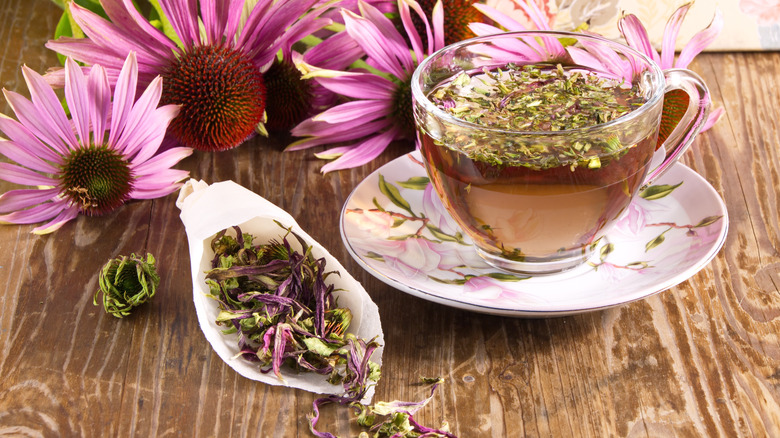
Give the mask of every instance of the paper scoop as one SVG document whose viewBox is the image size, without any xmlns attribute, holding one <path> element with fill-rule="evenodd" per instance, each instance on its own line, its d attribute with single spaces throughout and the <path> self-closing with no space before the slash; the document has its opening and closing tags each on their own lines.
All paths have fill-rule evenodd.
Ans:
<svg viewBox="0 0 780 438">
<path fill-rule="evenodd" d="M 206 338 L 222 360 L 244 377 L 269 384 L 293 387 L 316 393 L 341 395 L 345 392 L 343 386 L 328 383 L 325 376 L 311 372 L 299 372 L 287 367 L 282 367 L 282 381 L 273 372 L 263 373 L 258 363 L 250 362 L 238 356 L 238 334 L 222 334 L 225 327 L 216 325 L 219 308 L 217 301 L 209 297 L 209 289 L 205 281 L 206 272 L 211 269 L 211 261 L 214 256 L 210 243 L 213 237 L 224 229 L 239 225 L 243 233 L 253 234 L 255 244 L 266 243 L 272 240 L 279 240 L 286 232 L 277 222 L 285 228 L 289 228 L 309 245 L 315 258 L 325 258 L 327 271 L 337 271 L 339 275 L 329 275 L 325 281 L 335 286 L 334 296 L 338 297 L 339 306 L 349 308 L 353 316 L 352 323 L 347 331 L 362 339 L 370 340 L 376 337 L 379 344 L 384 345 L 383 335 L 378 309 L 364 289 L 329 252 L 306 233 L 288 213 L 251 191 L 231 181 L 209 184 L 191 179 L 181 189 L 176 204 L 181 211 L 180 217 L 185 227 L 190 252 L 194 302 L 200 326 Z M 372 354 L 372 360 L 381 366 L 382 346 Z M 369 404 L 374 392 L 373 386 L 361 402 Z M 292 245 L 298 245 L 297 239 L 289 239 Z"/>
</svg>

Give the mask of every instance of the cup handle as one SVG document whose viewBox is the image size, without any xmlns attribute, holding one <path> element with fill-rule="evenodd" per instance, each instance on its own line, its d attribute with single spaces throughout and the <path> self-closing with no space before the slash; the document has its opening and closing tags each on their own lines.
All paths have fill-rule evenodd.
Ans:
<svg viewBox="0 0 780 438">
<path fill-rule="evenodd" d="M 701 78 L 694 72 L 684 69 L 671 69 L 663 71 L 666 80 L 665 97 L 663 112 L 664 123 L 668 123 L 675 128 L 668 134 L 659 148 L 657 154 L 663 153 L 664 157 L 662 162 L 650 171 L 644 182 L 645 185 L 649 185 L 671 167 L 683 154 L 689 147 L 707 119 L 711 105 L 709 90 Z M 676 102 L 666 101 L 667 97 L 676 98 L 676 90 L 681 90 L 689 96 L 687 106 L 680 111 Z M 674 99 L 679 102 L 685 99 Z"/>
</svg>

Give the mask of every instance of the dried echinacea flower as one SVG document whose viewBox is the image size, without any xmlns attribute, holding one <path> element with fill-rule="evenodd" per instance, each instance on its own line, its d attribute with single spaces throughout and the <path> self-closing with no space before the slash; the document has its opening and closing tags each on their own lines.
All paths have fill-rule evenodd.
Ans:
<svg viewBox="0 0 780 438">
<path fill-rule="evenodd" d="M 98 295 L 103 294 L 102 302 L 105 310 L 117 318 L 121 318 L 128 315 L 132 309 L 144 303 L 153 297 L 159 284 L 160 280 L 155 267 L 155 259 L 152 254 L 146 254 L 146 258 L 140 257 L 135 254 L 128 256 L 121 256 L 110 261 L 104 265 L 99 277 L 99 290 L 95 293 L 93 304 L 98 305 Z"/>
</svg>

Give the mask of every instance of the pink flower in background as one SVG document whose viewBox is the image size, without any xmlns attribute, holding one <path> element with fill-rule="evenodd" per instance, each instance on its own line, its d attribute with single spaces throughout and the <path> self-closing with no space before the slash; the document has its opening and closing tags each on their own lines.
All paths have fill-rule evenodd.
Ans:
<svg viewBox="0 0 780 438">
<path fill-rule="evenodd" d="M 444 45 L 442 6 L 440 0 L 434 8 L 432 29 L 421 7 L 414 0 L 399 0 L 398 8 L 405 35 L 400 34 L 393 22 L 378 9 L 359 0 L 360 15 L 346 10 L 342 11 L 346 32 L 367 54 L 366 64 L 371 68 L 352 68 L 341 70 L 322 69 L 315 65 L 299 63 L 299 68 L 310 73 L 304 77 L 313 78 L 322 86 L 342 96 L 347 100 L 302 122 L 292 130 L 292 134 L 302 139 L 291 144 L 286 150 L 295 151 L 322 145 L 340 145 L 316 154 L 320 158 L 334 160 L 322 166 L 322 173 L 359 166 L 373 160 L 394 140 L 415 138 L 410 87 L 411 76 L 419 62 Z M 427 31 L 427 48 L 423 48 L 423 42 L 412 20 L 412 9 L 423 22 Z M 339 56 L 341 49 L 334 46 L 331 56 Z"/>
<path fill-rule="evenodd" d="M 723 18 L 720 10 L 716 9 L 715 15 L 709 26 L 696 34 L 684 47 L 675 61 L 675 48 L 680 28 L 685 17 L 692 4 L 688 3 L 677 9 L 668 21 L 664 30 L 661 55 L 652 46 L 647 31 L 638 18 L 632 14 L 622 17 L 618 22 L 618 28 L 629 46 L 653 59 L 662 69 L 681 68 L 687 68 L 694 58 L 713 42 L 723 28 Z M 702 128 L 702 132 L 712 127 L 724 113 L 724 108 L 717 108 L 710 112 L 707 120 Z"/>
<path fill-rule="evenodd" d="M 757 17 L 758 24 L 763 25 L 767 25 L 780 24 L 780 0 L 740 0 L 739 5 L 740 9 L 747 14 Z"/>
<path fill-rule="evenodd" d="M 244 0 L 159 0 L 160 9 L 172 28 L 174 35 L 168 35 L 154 27 L 136 8 L 132 0 L 100 0 L 110 21 L 70 1 L 70 13 L 87 38 L 60 38 L 47 44 L 48 48 L 88 65 L 101 64 L 107 71 L 110 79 L 114 79 L 128 53 L 133 50 L 138 56 L 138 83 L 144 87 L 159 75 L 165 78 L 162 102 L 181 105 L 181 115 L 171 123 L 170 132 L 181 143 L 202 150 L 224 150 L 237 146 L 254 133 L 265 114 L 266 89 L 263 73 L 269 68 L 280 50 L 328 24 L 330 20 L 318 19 L 321 9 L 310 10 L 319 0 L 264 0 L 253 3 L 244 15 Z M 52 74 L 49 79 L 56 83 L 62 75 Z"/>
<path fill-rule="evenodd" d="M 140 97 L 136 101 L 137 65 L 135 54 L 131 52 L 119 73 L 112 100 L 107 72 L 100 65 L 92 66 L 87 77 L 71 58 L 66 61 L 64 95 L 73 120 L 68 119 L 58 97 L 42 76 L 24 66 L 22 70 L 31 95 L 31 101 L 16 93 L 4 90 L 5 95 L 19 121 L 0 116 L 0 129 L 9 139 L 0 142 L 0 153 L 17 163 L 0 163 L 0 178 L 13 183 L 32 186 L 37 188 L 12 190 L 0 195 L 0 214 L 0 222 L 26 224 L 50 221 L 32 230 L 38 234 L 51 233 L 79 214 L 94 216 L 108 213 L 132 199 L 150 199 L 164 196 L 177 190 L 189 172 L 170 168 L 193 151 L 189 148 L 177 147 L 157 154 L 168 124 L 179 112 L 179 107 L 174 105 L 158 106 L 163 87 L 161 78 L 152 79 Z"/>
</svg>

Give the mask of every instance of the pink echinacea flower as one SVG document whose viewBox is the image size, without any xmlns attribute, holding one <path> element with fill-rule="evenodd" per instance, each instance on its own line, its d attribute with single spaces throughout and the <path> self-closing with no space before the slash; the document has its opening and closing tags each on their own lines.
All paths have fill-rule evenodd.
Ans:
<svg viewBox="0 0 780 438">
<path fill-rule="evenodd" d="M 299 61 L 299 68 L 323 87 L 349 100 L 324 111 L 302 122 L 291 131 L 293 135 L 304 138 L 290 145 L 286 150 L 293 151 L 323 145 L 340 145 L 317 154 L 318 158 L 336 159 L 322 166 L 322 173 L 359 166 L 373 160 L 394 140 L 415 138 L 410 87 L 412 73 L 421 60 L 444 46 L 442 6 L 440 0 L 434 8 L 432 28 L 419 4 L 412 0 L 399 0 L 398 5 L 399 15 L 409 43 L 390 20 L 376 8 L 363 1 L 359 2 L 360 15 L 342 9 L 345 26 L 344 32 L 360 46 L 367 56 L 363 68 L 349 68 L 342 70 L 331 70 Z M 424 23 L 427 35 L 427 48 L 423 48 L 423 42 L 413 23 L 412 9 Z"/>
<path fill-rule="evenodd" d="M 629 46 L 653 59 L 662 69 L 681 68 L 687 68 L 694 58 L 713 42 L 723 28 L 723 16 L 718 8 L 709 26 L 696 34 L 683 48 L 675 62 L 675 48 L 680 28 L 685 17 L 693 2 L 691 2 L 683 5 L 677 9 L 669 19 L 664 29 L 661 53 L 655 50 L 652 45 L 646 29 L 635 15 L 631 14 L 623 16 L 618 22 L 619 30 Z M 701 130 L 702 132 L 712 127 L 725 112 L 722 107 L 711 111 Z"/>
<path fill-rule="evenodd" d="M 189 175 L 187 171 L 170 168 L 193 152 L 189 147 L 175 147 L 157 154 L 170 121 L 180 112 L 177 105 L 158 106 L 163 87 L 161 78 L 154 78 L 136 101 L 138 63 L 132 51 L 120 69 L 112 99 L 107 72 L 99 65 L 93 66 L 86 76 L 71 58 L 66 60 L 64 94 L 72 119 L 68 118 L 56 94 L 41 75 L 23 66 L 23 72 L 32 100 L 5 89 L 4 94 L 19 121 L 0 114 L 0 129 L 7 138 L 0 142 L 0 152 L 15 163 L 0 163 L 0 179 L 13 183 L 37 188 L 9 190 L 0 196 L 0 223 L 27 224 L 50 221 L 32 230 L 38 235 L 53 232 L 80 213 L 91 216 L 108 213 L 132 199 L 151 199 L 167 195 L 180 188 L 179 182 Z"/>
<path fill-rule="evenodd" d="M 202 150 L 225 150 L 237 146 L 254 133 L 265 117 L 266 89 L 263 73 L 269 68 L 281 49 L 328 24 L 330 20 L 317 18 L 324 9 L 312 9 L 319 0 L 258 0 L 244 16 L 245 0 L 159 0 L 159 5 L 175 34 L 170 37 L 153 26 L 135 7 L 132 0 L 100 0 L 110 22 L 71 1 L 70 8 L 73 17 L 87 38 L 63 38 L 48 42 L 47 47 L 81 62 L 103 65 L 111 77 L 115 77 L 129 51 L 137 52 L 139 84 L 144 85 L 160 74 L 164 79 L 162 102 L 181 105 L 181 115 L 172 122 L 169 131 L 180 143 Z M 60 78 L 54 74 L 51 79 L 54 83 Z"/>
</svg>

